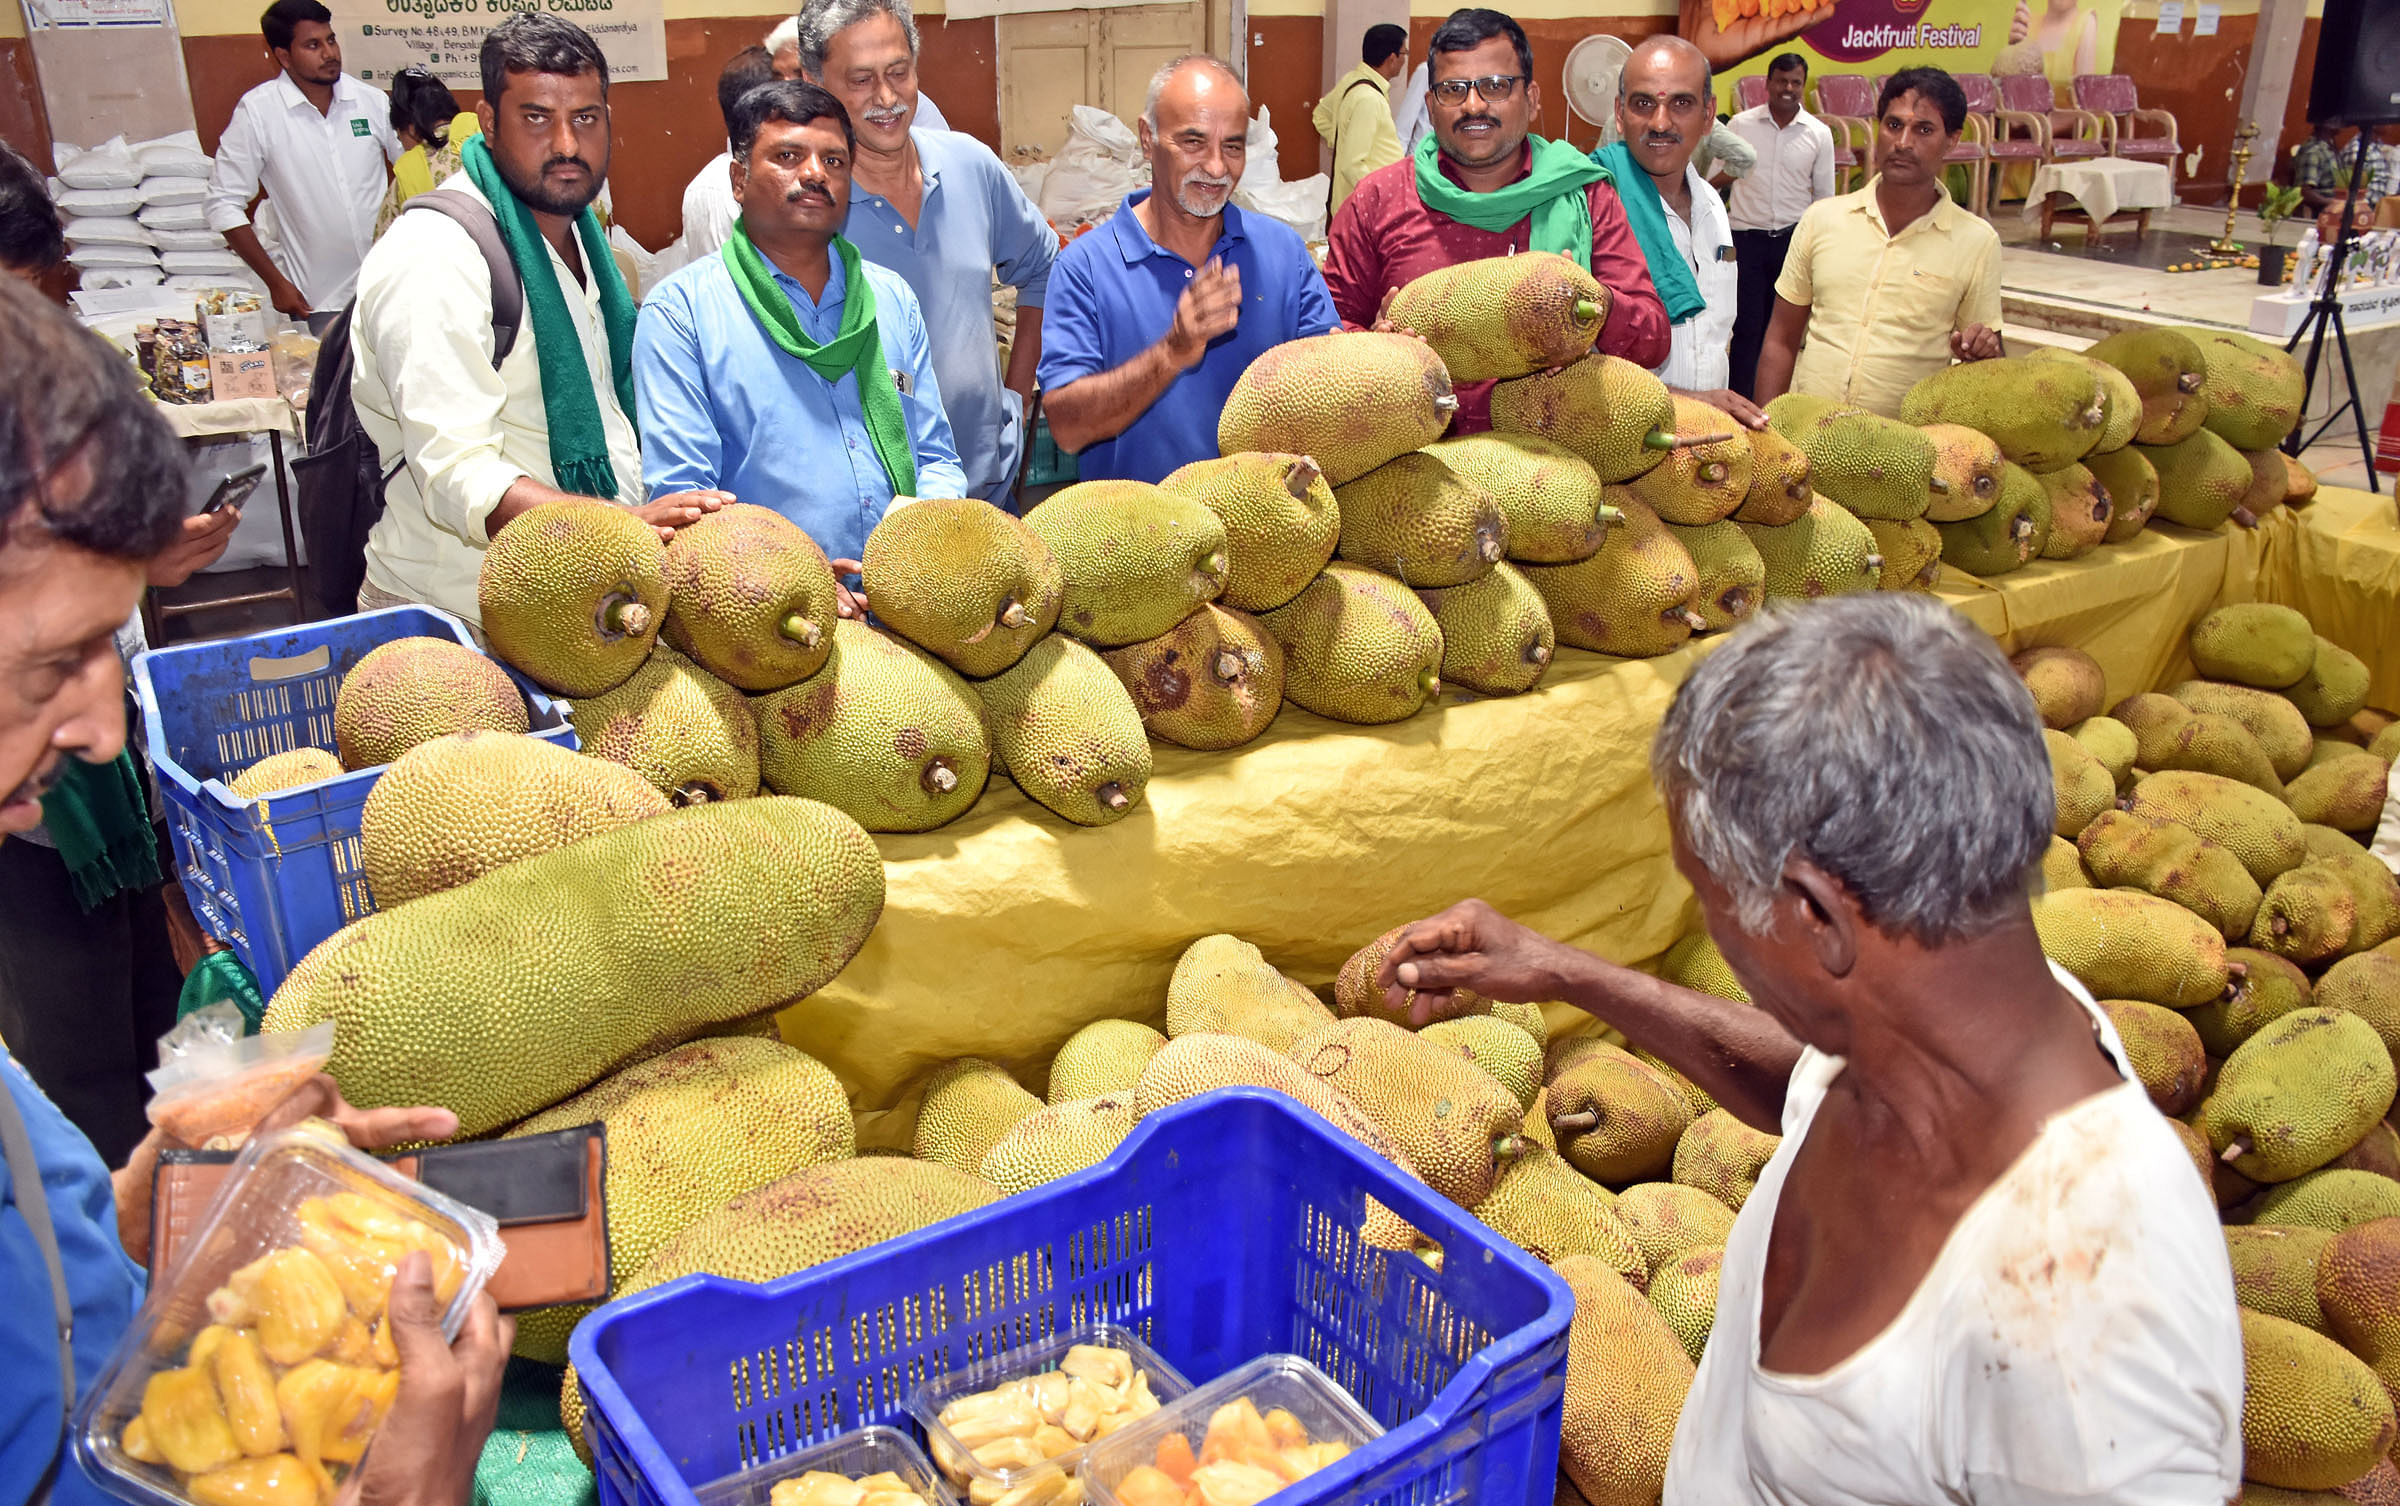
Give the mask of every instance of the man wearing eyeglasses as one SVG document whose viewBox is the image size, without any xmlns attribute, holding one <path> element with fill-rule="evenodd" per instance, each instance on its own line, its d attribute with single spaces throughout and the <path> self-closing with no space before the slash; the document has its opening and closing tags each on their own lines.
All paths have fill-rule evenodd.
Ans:
<svg viewBox="0 0 2400 1506">
<path fill-rule="evenodd" d="M 1369 174 L 1332 220 L 1325 277 L 1340 317 L 1353 328 L 1373 327 L 1392 292 L 1422 274 L 1451 265 L 1533 249 L 1559 252 L 1586 264 L 1609 294 L 1609 309 L 1595 349 L 1653 369 L 1670 355 L 1669 322 L 1639 245 L 1606 170 L 1570 145 L 1528 134 L 1542 103 L 1524 30 L 1513 18 L 1490 9 L 1462 9 L 1451 14 L 1429 40 L 1431 133 L 1409 159 Z M 1453 434 L 1489 430 L 1489 383 L 1460 383 Z"/>
</svg>

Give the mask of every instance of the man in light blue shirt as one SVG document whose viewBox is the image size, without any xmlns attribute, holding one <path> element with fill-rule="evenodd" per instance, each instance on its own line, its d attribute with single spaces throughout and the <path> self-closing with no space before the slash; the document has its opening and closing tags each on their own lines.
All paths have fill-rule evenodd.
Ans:
<svg viewBox="0 0 2400 1506">
<path fill-rule="evenodd" d="M 1008 506 L 1020 469 L 1042 338 L 1042 307 L 1059 238 L 993 152 L 973 137 L 932 127 L 918 95 L 918 37 L 908 0 L 811 0 L 800 13 L 797 43 L 804 74 L 843 101 L 857 137 L 852 198 L 843 233 L 867 259 L 901 273 L 916 294 L 931 334 L 944 405 L 972 496 Z M 993 274 L 1017 291 L 1016 327 L 1005 378 L 998 359 L 991 302 Z"/>
<path fill-rule="evenodd" d="M 914 294 L 897 273 L 865 261 L 838 233 L 848 208 L 852 128 L 840 101 L 811 83 L 781 80 L 754 88 L 738 102 L 732 119 L 733 185 L 742 213 L 725 251 L 673 273 L 644 303 L 637 326 L 634 361 L 645 479 L 655 496 L 687 491 L 691 477 L 789 517 L 811 535 L 844 574 L 855 574 L 867 535 L 897 498 L 966 496 L 966 483 L 943 410 L 926 328 Z"/>
</svg>

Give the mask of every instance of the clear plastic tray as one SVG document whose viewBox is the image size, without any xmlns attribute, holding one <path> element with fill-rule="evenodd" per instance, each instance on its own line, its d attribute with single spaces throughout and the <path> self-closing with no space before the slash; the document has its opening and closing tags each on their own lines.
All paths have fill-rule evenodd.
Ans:
<svg viewBox="0 0 2400 1506">
<path fill-rule="evenodd" d="M 193 1340 L 212 1322 L 208 1299 L 240 1269 L 273 1252 L 304 1245 L 300 1208 L 312 1199 L 347 1193 L 366 1199 L 361 1211 L 383 1211 L 414 1219 L 457 1247 L 460 1279 L 443 1317 L 444 1335 L 455 1337 L 468 1308 L 505 1253 L 493 1218 L 412 1182 L 347 1145 L 327 1126 L 309 1124 L 252 1141 L 237 1158 L 176 1267 L 155 1278 L 147 1300 L 76 1411 L 73 1428 L 75 1451 L 86 1468 L 112 1493 L 143 1506 L 175 1506 L 193 1501 L 172 1467 L 136 1460 L 123 1448 L 124 1427 L 139 1414 L 152 1376 L 182 1367 Z M 357 1343 L 356 1331 L 294 1360 L 264 1354 L 270 1343 L 284 1356 L 296 1355 L 322 1323 L 259 1325 L 261 1355 L 274 1378 L 309 1358 L 334 1358 L 336 1342 Z M 348 1265 L 341 1271 L 318 1261 L 337 1289 L 345 1330 L 376 1279 L 371 1265 Z M 336 1481 L 355 1470 L 357 1463 L 326 1458 L 324 1467 Z M 286 1454 L 296 1446 L 277 1409 L 277 1430 Z M 336 1304 L 321 1301 L 315 1311 L 329 1324 Z M 370 1357 L 363 1364 L 387 1368 Z"/>
<path fill-rule="evenodd" d="M 1312 1443 L 1342 1442 L 1354 1453 L 1386 1431 L 1344 1389 L 1304 1357 L 1272 1353 L 1252 1361 L 1162 1407 L 1160 1411 L 1091 1445 L 1079 1473 L 1091 1506 L 1122 1506 L 1113 1488 L 1138 1466 L 1154 1463 L 1160 1446 L 1170 1433 L 1183 1433 L 1195 1458 L 1201 1453 L 1211 1415 L 1219 1408 L 1247 1396 L 1261 1414 L 1283 1408 L 1296 1416 Z"/>
<path fill-rule="evenodd" d="M 868 1426 L 797 1453 L 714 1481 L 694 1492 L 701 1506 L 770 1506 L 774 1484 L 814 1471 L 826 1471 L 856 1480 L 887 1471 L 900 1477 L 931 1506 L 956 1506 L 956 1498 L 922 1450 L 906 1434 L 886 1426 Z"/>
<path fill-rule="evenodd" d="M 971 1504 L 994 1500 L 1052 1473 L 1073 1476 L 1088 1447 L 1072 1450 L 1042 1464 L 999 1470 L 979 1464 L 938 1417 L 957 1398 L 987 1391 L 1011 1381 L 1056 1370 L 1072 1347 L 1088 1344 L 1120 1349 L 1131 1355 L 1135 1370 L 1147 1373 L 1151 1390 L 1164 1407 L 1192 1389 L 1190 1383 L 1133 1330 L 1104 1321 L 1066 1329 L 1044 1340 L 941 1375 L 908 1398 L 908 1407 L 924 1430 L 936 1465 Z M 1074 1506 L 1082 1493 L 1071 1488 L 1049 1506 Z"/>
</svg>

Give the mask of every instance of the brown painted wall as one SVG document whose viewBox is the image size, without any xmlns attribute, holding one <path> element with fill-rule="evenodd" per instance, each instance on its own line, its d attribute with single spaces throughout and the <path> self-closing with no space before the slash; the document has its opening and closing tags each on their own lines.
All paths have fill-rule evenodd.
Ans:
<svg viewBox="0 0 2400 1506">
<path fill-rule="evenodd" d="M 1570 120 L 1562 83 L 1565 56 L 1577 42 L 1593 34 L 1617 35 L 1631 42 L 1676 29 L 1672 17 L 1608 17 L 1583 19 L 1536 19 L 1523 22 L 1534 56 L 1534 76 L 1542 91 L 1542 106 L 1534 131 L 1553 140 L 1570 134 L 1576 143 L 1587 148 L 1597 143 L 1600 128 L 1579 119 Z M 1442 24 L 1439 17 L 1412 17 L 1410 57 L 1421 61 L 1432 33 Z"/>
<path fill-rule="evenodd" d="M 37 80 L 30 42 L 23 38 L 0 39 L 0 138 L 45 172 L 52 171 L 51 141 Z"/>
<path fill-rule="evenodd" d="M 1253 111 L 1267 107 L 1278 139 L 1278 174 L 1287 182 L 1320 173 L 1321 143 L 1310 116 L 1320 97 L 1325 22 L 1321 16 L 1253 16 L 1247 26 L 1253 41 L 1248 54 L 1248 90 Z"/>
<path fill-rule="evenodd" d="M 2223 204 L 2231 162 L 2232 141 L 2258 19 L 2255 15 L 2224 15 L 2216 36 L 2158 35 L 2155 26 L 2129 19 L 2120 27 L 2115 56 L 2116 69 L 2137 79 L 2144 106 L 2168 110 L 2177 118 L 2179 139 L 2185 150 L 2206 147 L 2196 179 L 2184 180 L 2178 167 L 2179 191 L 2187 202 Z M 2305 21 L 2295 81 L 2281 141 L 2285 151 L 2307 137 L 2307 83 L 2313 68 L 2319 21 Z M 2252 188 L 2248 197 L 2254 206 L 2259 190 Z"/>
</svg>

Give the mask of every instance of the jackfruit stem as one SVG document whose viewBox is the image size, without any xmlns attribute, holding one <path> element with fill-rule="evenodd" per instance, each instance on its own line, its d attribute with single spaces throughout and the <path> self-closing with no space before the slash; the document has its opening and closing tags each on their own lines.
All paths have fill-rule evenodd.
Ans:
<svg viewBox="0 0 2400 1506">
<path fill-rule="evenodd" d="M 1480 549 L 1481 557 L 1488 562 L 1496 562 L 1502 557 L 1503 547 L 1497 538 L 1487 535 L 1481 540 Z"/>
<path fill-rule="evenodd" d="M 1528 662 L 1538 665 L 1546 664 L 1552 656 L 1552 649 L 1536 640 L 1528 645 L 1524 656 Z"/>
<path fill-rule="evenodd" d="M 2258 526 L 2258 516 L 2246 506 L 2239 506 L 2230 514 L 2231 520 L 2242 527 L 2253 529 Z"/>
<path fill-rule="evenodd" d="M 1021 627 L 1027 619 L 1027 613 L 1023 604 L 1013 599 L 1005 601 L 996 619 L 999 625 L 1012 630 Z"/>
<path fill-rule="evenodd" d="M 2251 1153 L 2255 1148 L 2254 1142 L 2245 1134 L 2236 1134 L 2227 1147 L 2220 1155 L 2220 1160 L 2229 1165 L 2243 1156 Z"/>
<path fill-rule="evenodd" d="M 779 625 L 780 636 L 811 650 L 822 640 L 822 630 L 805 615 L 795 612 L 785 617 Z"/>
<path fill-rule="evenodd" d="M 1101 805 L 1112 811 L 1123 811 L 1131 802 L 1119 782 L 1111 781 L 1099 786 L 1094 795 Z"/>
<path fill-rule="evenodd" d="M 1317 479 L 1323 475 L 1322 469 L 1312 457 L 1303 455 L 1298 458 L 1287 471 L 1285 479 L 1286 489 L 1295 500 L 1304 499 Z"/>
<path fill-rule="evenodd" d="M 1646 448 L 1660 450 L 1671 450 L 1677 446 L 1677 438 L 1672 432 L 1662 428 L 1654 428 L 1643 435 L 1641 443 Z"/>
<path fill-rule="evenodd" d="M 1721 462 L 1712 461 L 1703 465 L 1698 474 L 1699 481 L 1706 485 L 1720 484 L 1728 478 L 1729 468 Z"/>
<path fill-rule="evenodd" d="M 1948 495 L 1951 489 L 1948 483 L 1943 479 L 1937 476 L 1931 479 L 1929 483 L 1930 489 L 1937 495 Z"/>
<path fill-rule="evenodd" d="M 1550 1122 L 1554 1132 L 1575 1133 L 1589 1130 L 1597 1127 L 1600 1118 L 1596 1112 L 1588 1110 L 1552 1116 Z"/>
<path fill-rule="evenodd" d="M 1438 414 L 1448 415 L 1453 413 L 1459 408 L 1459 402 L 1454 394 L 1444 393 L 1433 398 L 1433 407 Z"/>
<path fill-rule="evenodd" d="M 1655 448 L 1696 448 L 1704 445 L 1729 442 L 1739 437 L 1735 432 L 1729 431 L 1698 435 L 1672 435 L 1668 445 L 1651 445 L 1650 436 L 1645 436 L 1645 444 Z"/>
<path fill-rule="evenodd" d="M 1496 1138 L 1493 1144 L 1493 1154 L 1495 1162 L 1504 1165 L 1523 1156 L 1530 1142 L 1520 1135 L 1506 1135 Z"/>
<path fill-rule="evenodd" d="M 1199 567 L 1200 573 L 1210 576 L 1222 576 L 1227 568 L 1227 557 L 1222 549 L 1213 552 L 1201 561 Z"/>
<path fill-rule="evenodd" d="M 2030 537 L 2034 530 L 2035 525 L 2030 515 L 2020 514 L 2011 521 L 2009 533 L 2012 540 L 2021 541 Z"/>
<path fill-rule="evenodd" d="M 704 782 L 694 781 L 679 786 L 670 793 L 670 801 L 679 808 L 706 804 L 721 798 L 715 789 Z"/>
<path fill-rule="evenodd" d="M 1625 516 L 1621 508 L 1603 503 L 1597 510 L 1595 521 L 1605 526 L 1611 526 L 1623 523 Z"/>
<path fill-rule="evenodd" d="M 1230 650 L 1223 650 L 1217 657 L 1213 667 L 1217 678 L 1222 682 L 1229 685 L 1238 681 L 1242 675 L 1243 661 L 1238 654 Z"/>
<path fill-rule="evenodd" d="M 620 593 L 613 593 L 602 600 L 596 624 L 603 636 L 620 637 L 640 637 L 648 631 L 651 620 L 651 610 L 637 598 Z"/>
<path fill-rule="evenodd" d="M 1575 321 L 1580 324 L 1602 317 L 1605 312 L 1603 305 L 1591 299 L 1577 299 L 1573 311 Z"/>
<path fill-rule="evenodd" d="M 1707 626 L 1706 620 L 1699 614 L 1687 608 L 1680 609 L 1683 622 L 1690 629 L 1695 632 L 1704 630 Z"/>
<path fill-rule="evenodd" d="M 946 756 L 936 758 L 929 763 L 921 776 L 921 784 L 932 794 L 946 794 L 955 790 L 959 781 L 950 759 Z"/>
<path fill-rule="evenodd" d="M 2187 394 L 2198 392 L 2203 382 L 2203 373 L 2187 372 L 2179 375 L 2176 384 L 2177 390 Z"/>
<path fill-rule="evenodd" d="M 1428 668 L 1417 678 L 1428 699 L 1438 698 L 1441 693 L 1441 683 L 1436 670 Z"/>
</svg>

